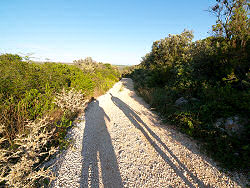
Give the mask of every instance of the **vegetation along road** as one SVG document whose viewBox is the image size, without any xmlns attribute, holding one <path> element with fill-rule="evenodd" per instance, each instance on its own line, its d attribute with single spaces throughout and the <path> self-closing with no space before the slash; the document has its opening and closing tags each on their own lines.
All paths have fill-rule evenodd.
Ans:
<svg viewBox="0 0 250 188">
<path fill-rule="evenodd" d="M 199 152 L 198 145 L 192 140 L 186 136 L 168 126 L 162 124 L 158 116 L 150 110 L 147 104 L 139 97 L 134 92 L 132 79 L 127 78 L 123 78 L 120 82 L 116 83 L 112 89 L 89 104 L 81 118 L 81 121 L 68 133 L 75 141 L 72 146 L 58 156 L 57 162 L 54 167 L 57 177 L 53 183 L 53 187 L 238 187 L 245 186 L 245 182 L 240 174 L 236 173 L 225 173 L 220 170 L 213 161 Z"/>
</svg>

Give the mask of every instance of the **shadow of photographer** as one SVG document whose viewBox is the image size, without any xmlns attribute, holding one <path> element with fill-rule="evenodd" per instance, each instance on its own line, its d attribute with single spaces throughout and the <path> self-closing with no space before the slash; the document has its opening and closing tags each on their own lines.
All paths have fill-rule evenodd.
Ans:
<svg viewBox="0 0 250 188">
<path fill-rule="evenodd" d="M 119 169 L 115 152 L 112 143 L 110 135 L 107 128 L 106 121 L 111 121 L 107 115 L 104 111 L 103 108 L 99 106 L 99 102 L 100 101 L 96 100 L 89 104 L 91 107 L 87 108 L 85 115 L 85 126 L 84 133 L 83 142 L 82 157 L 83 155 L 82 173 L 80 183 L 81 187 L 98 187 L 100 186 L 99 175 L 100 173 L 104 187 L 123 187 L 123 185 Z"/>
</svg>

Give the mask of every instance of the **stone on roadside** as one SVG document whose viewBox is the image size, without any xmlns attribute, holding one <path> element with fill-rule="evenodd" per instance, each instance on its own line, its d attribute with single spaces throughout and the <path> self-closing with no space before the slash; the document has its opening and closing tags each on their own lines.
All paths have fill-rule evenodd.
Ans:
<svg viewBox="0 0 250 188">
<path fill-rule="evenodd" d="M 180 106 L 188 103 L 188 99 L 187 101 L 184 97 L 182 97 L 180 98 L 175 101 L 175 105 L 178 106 Z"/>
<path fill-rule="evenodd" d="M 229 135 L 233 135 L 231 134 L 234 133 L 238 135 L 239 135 L 243 132 L 244 126 L 240 120 L 241 119 L 237 116 L 233 116 L 235 117 L 230 117 L 226 119 L 222 118 L 219 118 L 214 125 L 218 128 L 222 130 L 222 131 L 226 131 Z"/>
</svg>

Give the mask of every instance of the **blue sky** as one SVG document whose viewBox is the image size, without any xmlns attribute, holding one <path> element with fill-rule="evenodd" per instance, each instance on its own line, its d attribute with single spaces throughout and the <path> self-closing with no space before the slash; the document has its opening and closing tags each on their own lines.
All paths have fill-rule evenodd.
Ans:
<svg viewBox="0 0 250 188">
<path fill-rule="evenodd" d="M 194 31 L 195 40 L 204 38 L 208 36 L 211 29 L 211 25 L 215 23 L 215 17 L 206 11 L 208 7 L 214 4 L 216 0 L 0 0 L 0 53 L 12 53 L 25 54 L 32 53 L 37 60 L 44 60 L 48 58 L 53 61 L 70 62 L 74 60 L 91 56 L 96 61 L 106 62 L 114 64 L 139 64 L 142 56 L 149 52 L 153 41 L 166 37 L 170 34 L 176 34 L 180 33 L 186 28 Z"/>
</svg>

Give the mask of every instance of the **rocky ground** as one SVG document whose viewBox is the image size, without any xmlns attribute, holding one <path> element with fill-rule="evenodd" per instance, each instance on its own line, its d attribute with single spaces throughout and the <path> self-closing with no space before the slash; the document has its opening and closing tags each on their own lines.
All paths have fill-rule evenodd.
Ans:
<svg viewBox="0 0 250 188">
<path fill-rule="evenodd" d="M 149 110 L 149 108 L 143 100 L 134 93 L 132 80 L 124 78 L 113 87 L 109 92 L 90 103 L 86 109 L 79 122 L 68 134 L 74 141 L 71 147 L 59 155 L 53 168 L 56 173 L 56 178 L 52 185 L 54 187 L 151 187 L 246 187 L 246 181 L 242 175 L 237 173 L 225 173 L 220 170 L 213 161 L 199 152 L 197 144 L 186 136 L 166 125 L 163 125 L 157 115 Z"/>
</svg>

